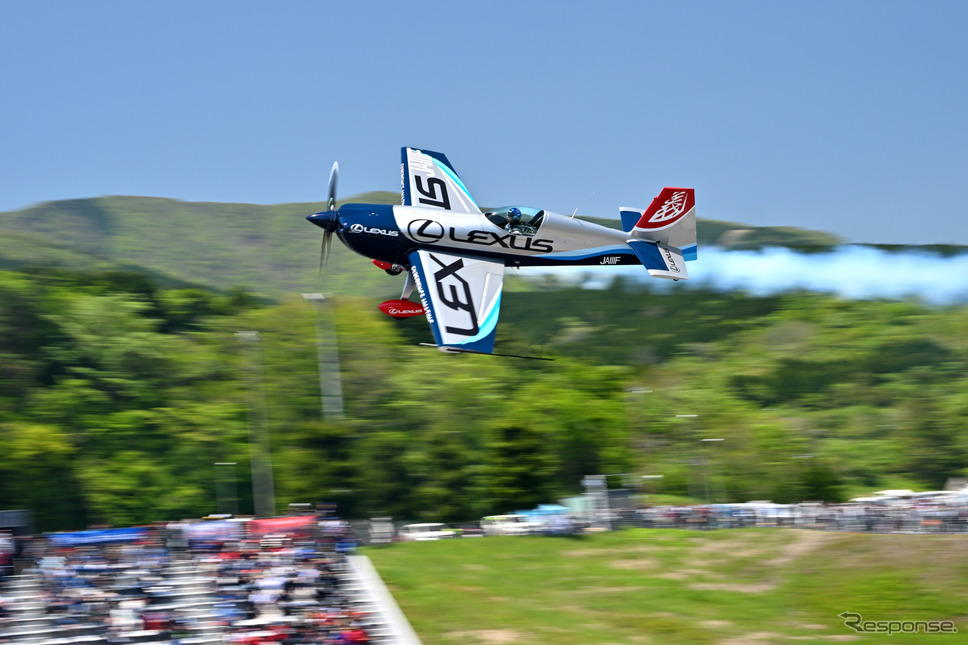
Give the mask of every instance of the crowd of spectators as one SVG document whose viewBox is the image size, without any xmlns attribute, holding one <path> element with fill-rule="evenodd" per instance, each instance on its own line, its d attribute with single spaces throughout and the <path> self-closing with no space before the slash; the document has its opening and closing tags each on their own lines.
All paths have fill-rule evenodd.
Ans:
<svg viewBox="0 0 968 645">
<path fill-rule="evenodd" d="M 356 546 L 347 522 L 311 517 L 286 517 L 247 522 L 193 522 L 126 529 L 107 529 L 33 537 L 21 544 L 21 575 L 8 577 L 0 586 L 0 643 L 30 642 L 51 645 L 114 643 L 177 643 L 181 645 L 282 643 L 287 644 L 352 645 L 376 642 L 381 638 L 369 614 L 347 590 L 347 555 Z M 611 509 L 606 528 L 627 527 L 713 529 L 754 527 L 788 527 L 861 532 L 968 533 L 968 497 L 960 495 L 881 496 L 843 504 L 776 504 L 765 502 Z M 601 526 L 600 517 L 584 524 L 576 520 L 573 526 Z M 396 532 L 387 518 L 389 541 Z"/>
<path fill-rule="evenodd" d="M 8 578 L 0 588 L 0 642 L 67 643 L 179 643 L 186 645 L 213 643 L 266 643 L 340 645 L 371 643 L 368 614 L 358 609 L 345 590 L 347 552 L 353 547 L 343 536 L 330 533 L 294 540 L 282 534 L 256 540 L 189 541 L 180 526 L 158 526 L 144 532 L 138 540 L 64 546 L 44 535 L 30 540 L 22 554 L 28 563 L 21 575 Z"/>
<path fill-rule="evenodd" d="M 917 503 L 907 500 L 896 500 L 891 502 L 827 504 L 812 503 L 794 504 L 751 503 L 686 506 L 657 506 L 619 512 L 616 521 L 616 525 L 655 528 L 711 529 L 758 527 L 792 527 L 834 531 L 891 533 L 968 533 L 968 504 Z"/>
</svg>

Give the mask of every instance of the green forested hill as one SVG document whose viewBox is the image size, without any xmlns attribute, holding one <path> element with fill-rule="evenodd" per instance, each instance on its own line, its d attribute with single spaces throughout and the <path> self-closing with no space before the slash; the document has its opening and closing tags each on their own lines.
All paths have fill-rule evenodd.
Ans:
<svg viewBox="0 0 968 645">
<path fill-rule="evenodd" d="M 135 197 L 106 197 L 46 203 L 19 211 L 0 214 L 0 232 L 32 235 L 19 238 L 29 249 L 20 248 L 16 260 L 1 246 L 0 260 L 7 265 L 30 263 L 30 255 L 50 255 L 49 248 L 63 249 L 62 262 L 84 269 L 89 255 L 99 259 L 93 262 L 119 262 L 138 266 L 185 281 L 220 288 L 239 287 L 269 295 L 321 289 L 321 278 L 317 275 L 321 233 L 303 218 L 323 208 L 324 204 L 291 204 L 267 206 L 245 204 L 195 203 L 159 198 Z M 354 282 L 385 277 L 380 271 L 362 272 L 368 263 L 336 245 L 326 275 L 328 292 L 344 291 L 340 277 L 348 265 L 356 274 Z M 391 193 L 374 193 L 358 197 L 380 203 L 397 196 Z M 86 254 L 67 258 L 70 251 Z"/>
<path fill-rule="evenodd" d="M 45 203 L 19 211 L 0 213 L 0 266 L 13 267 L 47 263 L 85 269 L 113 262 L 136 266 L 186 282 L 221 288 L 239 287 L 273 296 L 292 292 L 324 290 L 328 293 L 372 293 L 394 295 L 399 289 L 399 281 L 390 280 L 361 257 L 335 243 L 327 271 L 318 276 L 320 231 L 303 219 L 324 207 L 323 203 L 264 205 L 186 202 L 161 198 L 116 196 Z M 828 234 L 795 229 L 756 228 L 710 220 L 699 220 L 698 231 L 700 244 L 718 244 L 728 248 L 758 248 L 767 244 L 804 248 L 828 248 L 839 241 Z M 393 204 L 399 202 L 399 196 L 388 191 L 358 195 L 346 201 Z M 589 218 L 606 226 L 619 227 L 619 220 Z"/>
</svg>

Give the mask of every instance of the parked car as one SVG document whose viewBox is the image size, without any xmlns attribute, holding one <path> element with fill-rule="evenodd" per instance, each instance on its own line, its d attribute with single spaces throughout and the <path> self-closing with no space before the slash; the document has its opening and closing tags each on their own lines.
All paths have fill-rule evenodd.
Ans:
<svg viewBox="0 0 968 645">
<path fill-rule="evenodd" d="M 485 536 L 506 535 L 526 535 L 535 532 L 538 526 L 526 516 L 515 514 L 510 514 L 506 515 L 493 515 L 482 518 L 481 523 L 481 528 Z"/>
<path fill-rule="evenodd" d="M 388 544 L 392 541 L 394 533 L 392 518 L 388 517 L 375 517 L 370 520 L 368 533 L 369 539 L 369 543 L 373 545 Z"/>
<path fill-rule="evenodd" d="M 461 538 L 478 538 L 484 536 L 482 529 L 477 523 L 462 523 L 455 527 L 459 532 Z"/>
<path fill-rule="evenodd" d="M 442 523 L 417 523 L 402 526 L 398 531 L 398 538 L 403 541 L 428 541 L 453 538 L 458 536 L 460 533 Z"/>
</svg>

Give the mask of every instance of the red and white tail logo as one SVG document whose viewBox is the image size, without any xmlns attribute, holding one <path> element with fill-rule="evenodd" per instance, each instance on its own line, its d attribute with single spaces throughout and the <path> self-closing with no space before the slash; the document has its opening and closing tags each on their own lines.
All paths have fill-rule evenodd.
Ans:
<svg viewBox="0 0 968 645">
<path fill-rule="evenodd" d="M 661 228 L 673 223 L 686 214 L 695 206 L 695 200 L 694 189 L 666 187 L 654 200 L 637 223 L 635 228 L 646 229 Z"/>
</svg>

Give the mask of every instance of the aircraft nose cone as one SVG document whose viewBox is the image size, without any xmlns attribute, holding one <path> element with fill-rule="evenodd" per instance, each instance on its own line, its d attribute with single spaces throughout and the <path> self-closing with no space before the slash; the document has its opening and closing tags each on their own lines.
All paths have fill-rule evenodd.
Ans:
<svg viewBox="0 0 968 645">
<path fill-rule="evenodd" d="M 335 229 L 338 221 L 338 211 L 332 210 L 333 211 L 327 210 L 309 215 L 306 219 L 316 225 L 326 230 L 331 231 Z"/>
</svg>

